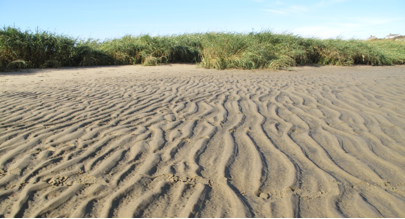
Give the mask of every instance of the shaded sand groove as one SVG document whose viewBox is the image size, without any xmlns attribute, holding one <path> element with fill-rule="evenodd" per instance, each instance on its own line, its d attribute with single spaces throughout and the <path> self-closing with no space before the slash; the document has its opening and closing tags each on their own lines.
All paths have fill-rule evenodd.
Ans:
<svg viewBox="0 0 405 219">
<path fill-rule="evenodd" d="M 0 102 L 0 215 L 7 217 L 405 217 L 405 67 L 344 67 L 296 68 L 292 72 L 210 71 L 184 65 L 155 67 L 135 67 L 51 70 L 29 75 L 1 75 Z"/>
</svg>

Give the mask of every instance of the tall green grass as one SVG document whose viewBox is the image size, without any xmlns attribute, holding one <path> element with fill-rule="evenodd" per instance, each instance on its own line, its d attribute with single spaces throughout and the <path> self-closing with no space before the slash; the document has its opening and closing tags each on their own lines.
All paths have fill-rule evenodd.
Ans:
<svg viewBox="0 0 405 219">
<path fill-rule="evenodd" d="M 0 32 L 0 71 L 25 68 L 40 68 L 72 66 L 125 65 L 140 64 L 148 66 L 164 63 L 196 63 L 205 68 L 226 69 L 232 68 L 245 69 L 278 69 L 292 66 L 313 64 L 324 65 L 352 65 L 356 64 L 379 65 L 405 64 L 405 41 L 376 40 L 372 41 L 332 39 L 324 40 L 300 37 L 290 34 L 275 34 L 268 31 L 253 33 L 202 33 L 152 37 L 148 35 L 133 36 L 128 35 L 121 38 L 102 41 L 92 39 L 82 40 L 68 36 L 51 33 L 47 31 L 22 31 L 18 28 L 4 27 Z"/>
<path fill-rule="evenodd" d="M 22 31 L 18 29 L 9 27 L 5 27 L 0 32 L 0 70 L 4 70 L 20 68 L 45 68 L 50 67 L 73 66 L 106 65 L 113 64 L 113 59 L 104 51 L 96 49 L 97 42 L 92 40 L 82 41 L 78 41 L 77 39 L 44 31 L 38 31 L 34 32 L 28 31 Z"/>
<path fill-rule="evenodd" d="M 123 64 L 132 64 L 155 65 L 162 63 L 169 63 L 184 62 L 188 63 L 193 62 L 199 62 L 200 40 L 200 34 L 184 34 L 185 35 L 162 36 L 152 37 L 148 35 L 144 35 L 135 37 L 130 35 L 125 36 L 119 39 L 107 40 L 99 44 L 97 48 L 98 49 L 107 53 L 114 59 L 114 64 L 118 65 Z"/>
</svg>

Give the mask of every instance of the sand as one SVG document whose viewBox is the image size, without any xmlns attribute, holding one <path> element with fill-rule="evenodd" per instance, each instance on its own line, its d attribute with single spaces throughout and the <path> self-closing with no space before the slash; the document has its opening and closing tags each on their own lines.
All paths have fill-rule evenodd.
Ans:
<svg viewBox="0 0 405 219">
<path fill-rule="evenodd" d="M 405 66 L 376 67 L 366 66 L 342 67 L 296 67 L 289 71 L 255 71 L 227 70 L 223 71 L 200 69 L 193 65 L 178 64 L 152 67 L 133 66 L 29 70 L 0 74 L 0 216 L 9 217 L 405 217 Z"/>
</svg>

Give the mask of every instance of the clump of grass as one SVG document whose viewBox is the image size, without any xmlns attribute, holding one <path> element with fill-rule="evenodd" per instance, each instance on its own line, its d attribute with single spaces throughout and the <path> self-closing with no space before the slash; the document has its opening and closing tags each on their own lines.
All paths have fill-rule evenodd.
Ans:
<svg viewBox="0 0 405 219">
<path fill-rule="evenodd" d="M 96 46 L 97 42 L 89 40 L 84 42 L 64 35 L 58 35 L 45 31 L 38 31 L 34 32 L 28 31 L 22 31 L 16 28 L 8 27 L 4 27 L 0 32 L 0 70 L 28 68 L 42 68 L 68 66 L 77 66 L 100 65 L 113 64 L 111 57 L 101 50 L 97 50 Z"/>
<path fill-rule="evenodd" d="M 199 45 L 198 34 L 186 34 L 182 35 L 178 35 L 158 37 L 152 37 L 148 35 L 135 36 L 129 35 L 123 37 L 119 39 L 115 39 L 104 41 L 99 48 L 109 54 L 114 60 L 114 64 L 132 64 L 155 65 L 162 63 L 177 63 L 179 62 L 194 63 L 199 61 Z"/>
<path fill-rule="evenodd" d="M 291 34 L 275 34 L 268 31 L 253 33 L 202 33 L 152 37 L 148 35 L 133 36 L 129 35 L 120 38 L 101 41 L 92 39 L 82 40 L 63 35 L 59 35 L 45 31 L 22 31 L 16 28 L 4 27 L 0 32 L 0 71 L 25 68 L 41 68 L 69 66 L 116 65 L 126 65 L 141 64 L 146 66 L 157 65 L 161 63 L 197 63 L 204 68 L 227 69 L 231 68 L 246 69 L 277 69 L 300 65 L 339 65 L 348 66 L 356 64 L 377 65 L 405 64 L 405 41 L 376 40 L 371 41 L 331 39 L 325 40 L 299 37 Z"/>
<path fill-rule="evenodd" d="M 201 54 L 201 66 L 207 68 L 223 69 L 234 68 L 252 69 L 259 68 L 263 68 L 268 64 L 269 60 L 273 60 L 274 54 L 271 49 L 264 47 L 260 47 L 253 41 L 243 34 L 231 33 L 208 33 L 202 36 L 201 45 L 202 49 Z"/>
<path fill-rule="evenodd" d="M 348 40 L 334 39 L 324 40 L 309 38 L 304 38 L 288 34 L 273 34 L 270 32 L 262 32 L 246 34 L 212 33 L 204 35 L 202 42 L 202 57 L 201 66 L 208 68 L 224 69 L 231 68 L 251 69 L 260 68 L 265 68 L 278 69 L 292 66 L 313 64 L 326 65 L 337 65 L 348 66 L 356 64 L 379 65 L 403 64 L 405 52 L 402 47 L 398 46 L 399 42 L 372 44 L 365 41 L 355 40 Z M 398 48 L 393 51 L 393 47 Z"/>
<path fill-rule="evenodd" d="M 398 41 L 392 40 L 378 40 L 366 41 L 365 43 L 371 47 L 376 49 L 380 51 L 386 57 L 387 61 L 391 64 L 405 64 L 405 42 L 403 39 Z"/>
<path fill-rule="evenodd" d="M 320 57 L 319 64 L 324 65 L 326 64 L 331 65 L 338 65 L 349 66 L 355 64 L 380 65 L 391 65 L 395 63 L 389 58 L 387 58 L 381 50 L 370 45 L 364 41 L 352 40 L 343 40 L 337 39 L 335 40 L 327 40 L 323 41 L 324 45 L 319 49 Z"/>
<path fill-rule="evenodd" d="M 101 43 L 100 44 L 97 40 L 91 39 L 87 39 L 89 40 L 83 41 L 83 40 L 76 43 L 76 45 L 74 49 L 71 54 L 71 59 L 75 66 L 88 66 L 107 65 L 111 65 L 115 64 L 114 62 L 114 58 L 112 57 L 107 53 L 99 48 Z"/>
<path fill-rule="evenodd" d="M 23 32 L 15 28 L 7 27 L 0 30 L 0 67 L 8 69 L 16 67 L 19 68 L 28 68 L 57 67 L 70 64 L 69 59 L 71 51 L 74 47 L 75 41 L 70 38 L 58 36 L 46 31 L 40 32 L 38 31 L 34 33 L 29 31 Z"/>
<path fill-rule="evenodd" d="M 28 66 L 28 62 L 27 62 L 23 60 L 18 59 L 14 61 L 13 61 L 7 65 L 6 69 L 20 69 L 27 68 Z"/>
</svg>

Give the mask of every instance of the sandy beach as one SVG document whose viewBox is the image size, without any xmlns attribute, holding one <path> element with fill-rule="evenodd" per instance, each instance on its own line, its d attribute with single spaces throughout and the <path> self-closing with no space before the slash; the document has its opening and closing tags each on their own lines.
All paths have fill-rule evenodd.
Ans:
<svg viewBox="0 0 405 219">
<path fill-rule="evenodd" d="M 0 74 L 0 216 L 5 217 L 405 217 L 405 66 L 372 67 L 368 66 L 340 67 L 294 67 L 290 71 L 242 70 L 208 70 L 185 64 L 174 64 L 150 67 L 138 66 L 44 69 L 25 70 Z"/>
</svg>

